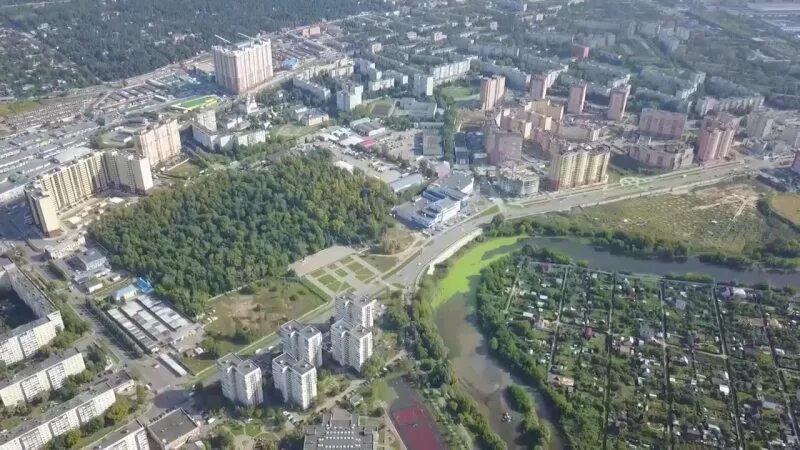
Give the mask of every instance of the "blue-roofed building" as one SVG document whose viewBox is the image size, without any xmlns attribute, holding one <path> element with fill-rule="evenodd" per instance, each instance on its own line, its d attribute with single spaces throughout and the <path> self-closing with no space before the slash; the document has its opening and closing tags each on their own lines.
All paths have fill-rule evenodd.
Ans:
<svg viewBox="0 0 800 450">
<path fill-rule="evenodd" d="M 299 60 L 296 58 L 292 57 L 284 59 L 281 63 L 281 67 L 287 70 L 292 70 L 299 64 Z"/>
<path fill-rule="evenodd" d="M 151 283 L 143 278 L 138 278 L 135 283 L 136 287 L 144 294 L 149 294 L 153 292 L 154 290 Z"/>
</svg>

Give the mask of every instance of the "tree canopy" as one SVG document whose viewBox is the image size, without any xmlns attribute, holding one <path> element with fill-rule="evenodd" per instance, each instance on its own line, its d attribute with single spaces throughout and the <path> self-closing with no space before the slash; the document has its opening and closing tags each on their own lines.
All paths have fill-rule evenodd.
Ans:
<svg viewBox="0 0 800 450">
<path fill-rule="evenodd" d="M 206 177 L 191 185 L 154 194 L 135 205 L 108 214 L 91 229 L 92 235 L 113 254 L 111 263 L 153 281 L 157 293 L 169 297 L 182 312 L 192 315 L 202 312 L 207 298 L 268 276 L 281 275 L 287 271 L 289 263 L 337 243 L 346 244 L 371 243 L 379 239 L 390 222 L 388 214 L 395 197 L 384 184 L 359 172 L 351 174 L 332 165 L 328 153 L 317 152 L 306 156 L 286 157 L 268 170 L 250 171 L 226 171 Z"/>
</svg>

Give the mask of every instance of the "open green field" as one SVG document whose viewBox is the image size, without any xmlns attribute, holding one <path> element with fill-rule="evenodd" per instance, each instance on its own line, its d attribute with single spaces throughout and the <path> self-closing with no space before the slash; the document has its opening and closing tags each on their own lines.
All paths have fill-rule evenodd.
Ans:
<svg viewBox="0 0 800 450">
<path fill-rule="evenodd" d="M 276 133 L 277 135 L 281 136 L 298 138 L 312 133 L 318 128 L 314 126 L 302 126 L 291 124 L 286 124 L 277 128 Z"/>
<path fill-rule="evenodd" d="M 242 326 L 249 328 L 259 337 L 274 332 L 280 324 L 292 318 L 296 318 L 323 304 L 325 301 L 300 282 L 281 279 L 270 279 L 258 283 L 252 295 L 240 292 L 223 296 L 213 302 L 214 312 L 211 314 L 218 318 L 206 326 L 207 331 L 218 333 L 224 336 L 233 336 L 237 327 Z"/>
<path fill-rule="evenodd" d="M 449 86 L 441 89 L 441 93 L 445 96 L 448 96 L 452 98 L 457 101 L 474 95 L 478 93 L 477 89 L 472 87 L 456 86 Z"/>
<path fill-rule="evenodd" d="M 176 104 L 177 107 L 186 109 L 192 111 L 199 109 L 203 107 L 215 105 L 219 102 L 219 97 L 212 95 L 205 96 L 195 97 Z"/>
<path fill-rule="evenodd" d="M 167 172 L 167 174 L 174 177 L 181 178 L 185 179 L 192 178 L 199 176 L 202 169 L 197 165 L 191 161 L 187 161 L 172 169 Z"/>
<path fill-rule="evenodd" d="M 398 258 L 390 256 L 378 255 L 373 255 L 370 254 L 362 256 L 363 261 L 364 260 L 375 268 L 382 273 L 386 272 L 393 268 L 398 262 Z"/>
<path fill-rule="evenodd" d="M 471 283 L 479 281 L 480 272 L 496 260 L 504 256 L 507 252 L 492 252 L 498 249 L 515 244 L 524 237 L 511 237 L 492 238 L 471 247 L 451 261 L 449 269 L 446 276 L 438 282 L 436 294 L 431 305 L 434 310 L 456 295 L 467 295 L 475 290 L 471 288 Z"/>
<path fill-rule="evenodd" d="M 769 205 L 771 209 L 784 218 L 792 223 L 796 226 L 800 226 L 800 195 L 793 193 L 784 193 L 771 197 L 769 201 Z"/>
<path fill-rule="evenodd" d="M 0 103 L 0 117 L 6 117 L 24 113 L 32 111 L 36 109 L 42 105 L 36 101 L 32 101 L 22 100 L 24 101 L 19 101 L 7 103 Z"/>
<path fill-rule="evenodd" d="M 746 249 L 761 245 L 766 240 L 793 232 L 789 227 L 766 219 L 757 208 L 757 202 L 769 193 L 768 188 L 755 182 L 743 182 L 731 184 L 714 186 L 678 195 L 669 194 L 633 199 L 600 206 L 574 210 L 569 213 L 545 215 L 543 221 L 568 222 L 599 227 L 613 231 L 620 230 L 687 243 L 694 252 L 711 252 L 740 253 Z"/>
</svg>

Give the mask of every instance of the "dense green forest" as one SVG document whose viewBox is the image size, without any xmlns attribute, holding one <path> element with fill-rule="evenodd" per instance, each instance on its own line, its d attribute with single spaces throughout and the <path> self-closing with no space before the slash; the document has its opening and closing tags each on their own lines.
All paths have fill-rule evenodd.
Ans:
<svg viewBox="0 0 800 450">
<path fill-rule="evenodd" d="M 58 53 L 78 67 L 80 76 L 68 79 L 81 84 L 119 79 L 145 73 L 170 63 L 192 57 L 218 43 L 215 34 L 231 40 L 238 40 L 237 32 L 252 35 L 262 32 L 269 32 L 326 19 L 331 19 L 381 7 L 383 3 L 376 0 L 272 0 L 268 1 L 244 0 L 229 2 L 210 0 L 123 0 L 111 2 L 100 0 L 73 0 L 68 2 L 51 4 L 41 8 L 15 7 L 0 9 L 0 27 L 6 27 L 33 34 L 44 46 L 40 51 L 57 49 Z M 13 71 L 16 65 L 24 63 L 23 53 L 18 61 L 4 58 L 0 66 L 5 71 Z M 43 75 L 56 75 L 44 64 L 37 68 Z M 20 2 L 0 0 L 0 4 L 15 4 Z M 40 79 L 41 84 L 54 80 Z M 37 29 L 47 23 L 47 29 Z"/>
<path fill-rule="evenodd" d="M 182 312 L 193 315 L 203 311 L 207 298 L 259 279 L 285 273 L 289 263 L 336 243 L 348 244 L 373 242 L 380 238 L 390 221 L 388 213 L 395 198 L 385 185 L 360 173 L 352 175 L 331 165 L 329 154 L 321 153 L 286 158 L 266 171 L 228 171 L 207 177 L 190 186 L 157 193 L 134 206 L 116 211 L 106 216 L 92 228 L 92 235 L 114 254 L 111 263 L 150 279 L 156 286 L 157 293 L 171 298 Z"/>
</svg>

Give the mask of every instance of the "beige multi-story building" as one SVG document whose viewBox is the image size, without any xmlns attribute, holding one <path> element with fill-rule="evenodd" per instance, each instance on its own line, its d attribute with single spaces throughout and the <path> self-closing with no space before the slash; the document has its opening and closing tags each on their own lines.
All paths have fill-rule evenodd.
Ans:
<svg viewBox="0 0 800 450">
<path fill-rule="evenodd" d="M 583 111 L 587 89 L 587 83 L 579 83 L 571 86 L 570 85 L 567 106 L 567 113 L 574 114 L 581 114 Z"/>
<path fill-rule="evenodd" d="M 497 170 L 497 181 L 496 186 L 502 191 L 512 196 L 519 197 L 525 197 L 534 195 L 538 192 L 540 179 L 536 172 L 526 168 L 515 165 L 511 167 L 502 167 Z"/>
<path fill-rule="evenodd" d="M 746 124 L 746 133 L 748 137 L 762 139 L 767 137 L 771 133 L 774 122 L 772 114 L 766 111 L 754 111 L 747 115 Z"/>
<path fill-rule="evenodd" d="M 316 327 L 309 325 L 304 325 L 294 320 L 283 324 L 280 328 L 278 332 L 283 351 L 290 355 L 299 361 L 306 361 L 310 363 L 314 366 L 322 366 L 322 334 Z"/>
<path fill-rule="evenodd" d="M 180 134 L 178 123 L 176 119 L 169 119 L 163 122 L 152 124 L 138 130 L 134 134 L 134 144 L 140 154 L 147 158 L 151 167 L 156 167 L 168 160 L 180 154 L 181 149 Z"/>
<path fill-rule="evenodd" d="M 697 159 L 702 162 L 706 162 L 721 159 L 728 156 L 738 127 L 738 118 L 726 113 L 721 113 L 716 116 L 708 116 L 704 118 L 699 129 L 697 139 Z"/>
<path fill-rule="evenodd" d="M 607 168 L 610 158 L 610 149 L 602 145 L 595 148 L 586 145 L 579 147 L 561 150 L 553 156 L 548 174 L 550 189 L 555 191 L 588 185 L 604 183 L 608 180 Z"/>
<path fill-rule="evenodd" d="M 681 142 L 662 142 L 658 143 L 630 145 L 626 149 L 627 154 L 636 161 L 648 167 L 657 169 L 674 170 L 682 169 L 690 166 L 693 160 L 694 152 L 692 147 Z"/>
<path fill-rule="evenodd" d="M 273 68 L 271 46 L 271 41 L 258 39 L 231 46 L 214 46 L 212 49 L 216 82 L 220 86 L 234 94 L 242 94 L 262 84 L 273 76 Z"/>
<path fill-rule="evenodd" d="M 607 115 L 607 119 L 616 121 L 620 121 L 624 116 L 626 110 L 628 98 L 630 91 L 630 85 L 622 85 L 611 90 Z"/>
<path fill-rule="evenodd" d="M 339 320 L 331 326 L 330 334 L 331 336 L 331 351 L 334 360 L 344 367 L 351 367 L 359 371 L 367 360 L 371 357 L 373 350 L 373 338 L 371 330 L 364 327 L 358 324 L 353 324 L 345 320 Z"/>
<path fill-rule="evenodd" d="M 307 361 L 297 359 L 287 353 L 283 353 L 272 360 L 272 373 L 274 385 L 277 390 L 281 392 L 284 402 L 298 405 L 302 409 L 307 409 L 313 400 L 317 395 L 317 373 L 316 368 Z"/>
<path fill-rule="evenodd" d="M 345 320 L 354 324 L 359 324 L 364 327 L 368 328 L 372 328 L 374 324 L 375 310 L 377 303 L 376 299 L 363 295 L 357 295 L 350 293 L 339 295 L 335 300 L 335 320 Z"/>
<path fill-rule="evenodd" d="M 250 360 L 244 360 L 233 354 L 229 354 L 217 360 L 217 365 L 220 376 L 220 381 L 223 395 L 234 403 L 250 406 L 255 406 L 263 403 L 262 374 L 260 367 Z"/>
<path fill-rule="evenodd" d="M 540 75 L 533 75 L 530 82 L 529 93 L 533 100 L 542 100 L 546 98 L 548 85 L 546 76 Z"/>
<path fill-rule="evenodd" d="M 533 111 L 529 111 L 528 113 L 527 119 L 530 124 L 532 129 L 537 129 L 547 131 L 551 130 L 553 125 L 553 121 L 552 117 L 538 113 Z"/>
<path fill-rule="evenodd" d="M 480 91 L 480 109 L 484 111 L 492 110 L 500 104 L 502 104 L 503 98 L 505 94 L 505 77 L 501 75 L 493 75 L 493 76 L 482 79 Z"/>
<path fill-rule="evenodd" d="M 517 161 L 521 159 L 523 137 L 521 133 L 513 131 L 503 131 L 492 122 L 486 128 L 484 141 L 485 151 L 487 154 L 489 164 L 497 166 L 510 161 Z"/>
<path fill-rule="evenodd" d="M 550 99 L 546 99 L 528 103 L 523 109 L 527 112 L 532 112 L 549 117 L 554 121 L 560 121 L 563 119 L 564 109 L 562 105 L 551 104 Z"/>
<path fill-rule="evenodd" d="M 687 120 L 686 114 L 649 108 L 644 108 L 641 113 L 638 126 L 640 134 L 650 136 L 666 139 L 680 139 L 683 134 Z"/>
<path fill-rule="evenodd" d="M 150 163 L 147 157 L 116 150 L 104 152 L 95 152 L 80 157 L 41 175 L 26 187 L 25 191 L 28 205 L 34 222 L 46 236 L 56 236 L 60 231 L 59 213 L 77 207 L 97 193 L 112 188 L 144 194 L 154 188 Z"/>
<path fill-rule="evenodd" d="M 506 110 L 500 117 L 499 126 L 503 131 L 517 132 L 521 134 L 524 139 L 530 139 L 532 134 L 533 127 L 533 123 L 525 119 L 528 114 L 522 117 L 518 117 L 510 115 L 510 111 Z"/>
<path fill-rule="evenodd" d="M 45 447 L 47 443 L 57 437 L 84 426 L 93 419 L 101 416 L 117 401 L 117 394 L 123 394 L 130 395 L 135 383 L 125 372 L 110 375 L 96 382 L 85 389 L 77 396 L 66 402 L 49 409 L 41 416 L 34 418 L 11 430 L 0 438 L 0 450 L 16 450 L 39 449 Z"/>
<path fill-rule="evenodd" d="M 86 368 L 82 354 L 78 350 L 73 348 L 60 355 L 54 356 L 34 365 L 28 367 L 17 373 L 11 379 L 0 381 L 0 400 L 7 409 L 22 403 L 29 403 L 42 393 L 59 389 L 64 385 L 68 377 L 81 373 Z"/>
</svg>

